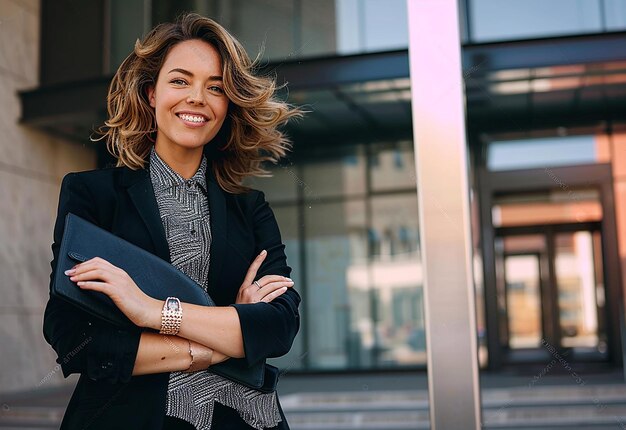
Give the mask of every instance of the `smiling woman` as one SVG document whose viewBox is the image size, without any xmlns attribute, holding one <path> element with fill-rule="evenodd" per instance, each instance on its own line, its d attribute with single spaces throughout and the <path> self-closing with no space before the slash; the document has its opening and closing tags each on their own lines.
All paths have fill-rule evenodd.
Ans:
<svg viewBox="0 0 626 430">
<path fill-rule="evenodd" d="M 261 163 L 278 159 L 286 153 L 290 143 L 277 127 L 302 112 L 275 98 L 275 81 L 253 75 L 254 65 L 238 42 L 216 22 L 196 14 L 183 15 L 177 22 L 159 25 L 144 37 L 121 65 L 111 83 L 108 98 L 109 117 L 102 131 L 109 150 L 119 160 L 115 168 L 68 174 L 63 180 L 54 234 L 52 270 L 56 269 L 66 214 L 73 213 L 166 260 L 193 279 L 218 305 L 210 308 L 179 301 L 174 285 L 167 301 L 147 297 L 124 270 L 99 257 L 81 263 L 64 273 L 84 291 L 104 293 L 135 324 L 133 329 L 119 329 L 54 297 L 49 298 L 44 317 L 44 336 L 61 358 L 81 345 L 85 345 L 70 360 L 58 359 L 65 377 L 74 372 L 81 375 L 65 415 L 61 429 L 92 429 L 131 428 L 167 429 L 288 428 L 275 392 L 254 390 L 211 372 L 210 366 L 228 360 L 238 360 L 247 367 L 288 352 L 299 328 L 299 294 L 294 290 L 277 223 L 262 192 L 246 188 L 241 183 L 244 177 L 266 173 Z M 266 373 L 267 387 L 277 382 Z"/>
</svg>

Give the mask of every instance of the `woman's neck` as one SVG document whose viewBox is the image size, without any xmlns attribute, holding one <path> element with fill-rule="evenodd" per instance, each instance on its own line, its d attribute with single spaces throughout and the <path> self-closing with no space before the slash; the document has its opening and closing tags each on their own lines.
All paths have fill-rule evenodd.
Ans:
<svg viewBox="0 0 626 430">
<path fill-rule="evenodd" d="M 185 179 L 189 179 L 196 173 L 200 166 L 202 160 L 203 148 L 198 148 L 177 150 L 173 150 L 169 147 L 161 145 L 155 144 L 155 150 L 160 158 L 173 170 Z"/>
</svg>

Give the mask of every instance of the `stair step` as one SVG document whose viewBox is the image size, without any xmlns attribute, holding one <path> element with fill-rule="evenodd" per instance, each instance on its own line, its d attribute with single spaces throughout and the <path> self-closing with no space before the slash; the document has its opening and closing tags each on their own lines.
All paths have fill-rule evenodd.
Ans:
<svg viewBox="0 0 626 430">
<path fill-rule="evenodd" d="M 483 428 L 489 430 L 571 429 L 586 430 L 626 428 L 626 385 L 607 385 L 585 386 L 570 386 L 524 387 L 482 390 L 483 410 Z M 343 430 L 350 429 L 383 430 L 429 429 L 428 393 L 424 391 L 371 391 L 364 392 L 314 392 L 281 396 L 281 404 L 293 430 Z M 53 405 L 49 403 L 33 406 L 25 400 L 0 409 L 0 429 L 39 430 L 58 428 L 66 406 Z"/>
<path fill-rule="evenodd" d="M 580 430 L 626 428 L 626 386 L 525 387 L 483 390 L 483 428 L 490 430 L 562 429 L 567 428 Z M 424 391 L 369 391 L 359 393 L 345 392 L 293 394 L 281 397 L 281 403 L 292 429 L 297 430 L 365 429 L 378 430 L 425 429 L 429 428 L 428 393 Z"/>
<path fill-rule="evenodd" d="M 626 405 L 587 405 L 574 407 L 514 408 L 504 411 L 484 411 L 482 428 L 492 430 L 546 429 L 569 428 L 581 429 L 586 428 L 623 428 L 626 424 Z M 285 411 L 286 416 L 293 430 L 366 429 L 370 430 L 377 429 L 397 430 L 404 429 L 429 429 L 429 416 L 428 411 L 356 411 L 334 412 L 295 412 Z"/>
<path fill-rule="evenodd" d="M 515 407 L 525 407 L 564 406 L 597 404 L 612 405 L 626 404 L 626 386 L 597 386 L 595 387 L 573 387 L 523 388 L 484 390 L 482 394 L 482 405 L 485 410 Z M 370 391 L 366 393 L 342 392 L 293 394 L 281 397 L 281 403 L 284 410 L 307 412 L 308 411 L 330 412 L 334 411 L 403 410 L 419 410 L 428 409 L 428 393 L 412 391 Z"/>
</svg>

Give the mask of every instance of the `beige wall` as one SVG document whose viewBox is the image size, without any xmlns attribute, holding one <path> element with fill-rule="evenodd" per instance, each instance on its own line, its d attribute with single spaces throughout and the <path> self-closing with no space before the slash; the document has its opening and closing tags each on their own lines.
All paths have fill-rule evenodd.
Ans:
<svg viewBox="0 0 626 430">
<path fill-rule="evenodd" d="M 18 124 L 21 110 L 17 91 L 38 86 L 39 0 L 0 0 L 0 104 L 2 108 L 0 118 L 0 345 L 1 351 L 0 392 L 40 389 L 65 382 L 55 362 L 56 355 L 42 337 L 42 317 L 48 294 L 50 269 L 52 232 L 56 212 L 60 181 L 66 172 L 89 169 L 95 167 L 95 154 L 87 138 L 84 145 L 62 140 Z"/>
</svg>

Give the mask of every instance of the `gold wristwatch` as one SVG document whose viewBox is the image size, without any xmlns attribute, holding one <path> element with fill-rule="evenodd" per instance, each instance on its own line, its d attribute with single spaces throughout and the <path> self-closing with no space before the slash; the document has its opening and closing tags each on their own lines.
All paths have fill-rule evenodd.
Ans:
<svg viewBox="0 0 626 430">
<path fill-rule="evenodd" d="M 176 335 L 180 330 L 182 319 L 182 308 L 180 300 L 175 297 L 168 297 L 165 301 L 162 311 L 161 328 L 159 334 Z"/>
</svg>

